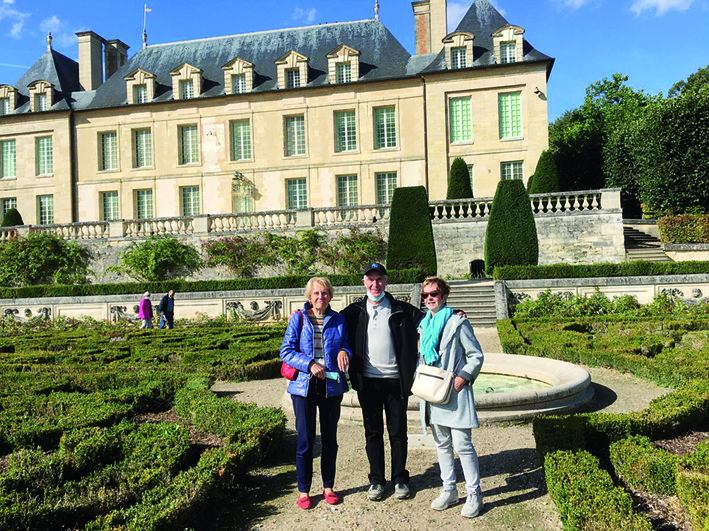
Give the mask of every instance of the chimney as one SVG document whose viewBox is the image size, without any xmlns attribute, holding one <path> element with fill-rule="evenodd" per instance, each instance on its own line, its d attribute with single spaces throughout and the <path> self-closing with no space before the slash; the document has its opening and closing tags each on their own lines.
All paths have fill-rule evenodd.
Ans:
<svg viewBox="0 0 709 531">
<path fill-rule="evenodd" d="M 105 42 L 105 49 L 104 53 L 105 57 L 105 73 L 106 79 L 110 78 L 117 70 L 127 62 L 127 53 L 129 46 L 118 39 L 113 39 Z"/>
<path fill-rule="evenodd" d="M 83 32 L 77 32 L 79 55 L 79 78 L 81 87 L 85 90 L 94 90 L 102 84 L 103 80 L 103 52 L 102 47 L 104 39 L 92 31 L 85 31 Z"/>
<path fill-rule="evenodd" d="M 412 2 L 413 11 L 414 11 L 416 55 L 432 53 L 438 53 L 442 47 L 442 40 L 447 34 L 447 0 L 421 0 Z"/>
</svg>

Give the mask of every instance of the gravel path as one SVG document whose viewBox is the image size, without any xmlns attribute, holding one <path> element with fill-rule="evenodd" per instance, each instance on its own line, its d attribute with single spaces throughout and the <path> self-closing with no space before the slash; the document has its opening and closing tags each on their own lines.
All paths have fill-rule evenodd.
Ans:
<svg viewBox="0 0 709 531">
<path fill-rule="evenodd" d="M 285 435 L 275 456 L 245 479 L 248 497 L 230 505 L 210 528 L 219 531 L 249 529 L 284 531 L 333 529 L 374 531 L 468 529 L 472 526 L 481 531 L 516 530 L 554 531 L 562 529 L 556 509 L 547 494 L 530 424 L 506 427 L 483 427 L 473 431 L 473 442 L 480 458 L 481 485 L 485 499 L 485 507 L 479 517 L 470 520 L 460 517 L 460 504 L 440 513 L 429 508 L 430 503 L 438 494 L 440 484 L 435 448 L 410 447 L 407 466 L 411 475 L 412 499 L 402 501 L 395 498 L 389 483 L 383 501 L 371 502 L 366 498 L 368 464 L 364 450 L 364 433 L 361 424 L 341 422 L 338 429 L 339 449 L 335 487 L 343 501 L 338 506 L 328 506 L 320 496 L 319 447 L 315 448 L 314 508 L 307 512 L 296 507 L 297 494 L 294 460 L 295 437 L 292 411 L 287 408 L 288 422 Z M 592 409 L 612 412 L 625 412 L 646 407 L 650 400 L 668 391 L 650 383 L 606 369 L 589 369 L 596 391 Z M 233 395 L 235 399 L 265 406 L 280 406 L 286 386 L 284 379 L 237 383 L 219 383 L 214 391 Z M 475 330 L 485 352 L 502 352 L 495 328 Z M 462 471 L 458 465 L 458 488 L 460 496 L 465 493 Z"/>
</svg>

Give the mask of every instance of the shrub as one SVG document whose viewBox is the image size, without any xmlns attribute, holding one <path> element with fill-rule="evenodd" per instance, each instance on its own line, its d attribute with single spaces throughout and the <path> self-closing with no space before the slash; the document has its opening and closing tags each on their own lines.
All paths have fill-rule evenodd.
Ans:
<svg viewBox="0 0 709 531">
<path fill-rule="evenodd" d="M 250 277 L 254 275 L 258 267 L 264 265 L 272 265 L 277 260 L 273 250 L 268 244 L 265 235 L 261 235 L 254 237 L 235 236 L 220 238 L 216 240 L 210 240 L 202 245 L 207 257 L 205 265 L 209 266 L 224 265 L 238 277 Z"/>
<path fill-rule="evenodd" d="M 631 261 L 633 262 L 591 264 L 579 265 L 563 264 L 520 266 L 514 265 L 496 267 L 493 276 L 494 280 L 516 280 L 539 279 L 612 277 L 708 274 L 709 270 L 709 261 L 663 262 Z"/>
<path fill-rule="evenodd" d="M 611 461 L 618 476 L 628 485 L 639 491 L 668 495 L 676 494 L 676 485 L 675 470 L 679 461 L 678 457 L 666 451 L 653 446 L 649 438 L 642 436 L 633 436 L 610 444 Z"/>
<path fill-rule="evenodd" d="M 31 233 L 25 237 L 14 238 L 0 244 L 0 286 L 8 287 L 15 286 L 27 286 L 41 284 L 82 284 L 87 281 L 89 253 L 75 242 L 67 242 L 55 235 L 43 233 Z"/>
<path fill-rule="evenodd" d="M 361 273 L 368 264 L 383 261 L 386 255 L 386 242 L 379 232 L 363 232 L 357 226 L 352 226 L 348 235 L 339 237 L 328 245 L 322 247 L 320 251 L 320 258 L 322 262 L 331 266 L 334 272 L 355 274 Z"/>
<path fill-rule="evenodd" d="M 120 265 L 108 268 L 120 274 L 125 274 L 139 280 L 150 281 L 156 281 L 165 280 L 174 276 L 180 271 L 186 270 L 191 272 L 202 267 L 198 252 L 191 246 L 182 243 L 173 236 L 164 235 L 162 236 L 151 236 L 146 241 L 139 243 L 133 243 L 121 253 Z"/>
<path fill-rule="evenodd" d="M 665 243 L 680 244 L 704 244 L 709 243 L 709 215 L 689 214 L 684 215 L 661 217 L 658 221 L 658 226 L 661 242 Z"/>
<path fill-rule="evenodd" d="M 391 207 L 389 230 L 387 260 L 387 267 L 391 269 L 420 268 L 424 270 L 427 275 L 434 275 L 437 270 L 437 263 L 433 233 L 429 212 L 427 192 L 423 186 L 397 188 L 394 192 Z"/>
<path fill-rule="evenodd" d="M 2 221 L 2 227 L 10 227 L 24 225 L 23 220 L 18 210 L 13 207 L 6 212 L 4 217 Z"/>
<path fill-rule="evenodd" d="M 554 158 L 553 152 L 549 150 L 544 150 L 540 156 L 534 175 L 529 179 L 528 186 L 528 194 L 539 194 L 559 192 L 560 191 L 558 170 Z"/>
<path fill-rule="evenodd" d="M 451 200 L 458 199 L 473 198 L 473 193 L 470 181 L 470 175 L 467 165 L 463 159 L 459 157 L 452 162 L 448 181 L 447 198 Z"/>
<path fill-rule="evenodd" d="M 496 267 L 508 265 L 536 265 L 538 261 L 539 249 L 535 223 L 529 197 L 521 180 L 514 179 L 499 182 L 491 208 L 485 239 L 485 263 L 486 273 L 491 276 Z"/>
<path fill-rule="evenodd" d="M 306 230 L 298 233 L 296 237 L 291 237 L 284 235 L 279 235 L 268 233 L 266 235 L 266 245 L 274 251 L 279 259 L 286 264 L 287 270 L 289 274 L 306 274 L 312 269 L 318 258 L 319 251 L 324 239 L 323 235 L 315 230 Z"/>
<path fill-rule="evenodd" d="M 694 530 L 704 530 L 709 529 L 709 441 L 704 441 L 698 445 L 695 451 L 684 458 L 677 470 L 677 489 L 679 498 L 691 518 Z"/>
</svg>

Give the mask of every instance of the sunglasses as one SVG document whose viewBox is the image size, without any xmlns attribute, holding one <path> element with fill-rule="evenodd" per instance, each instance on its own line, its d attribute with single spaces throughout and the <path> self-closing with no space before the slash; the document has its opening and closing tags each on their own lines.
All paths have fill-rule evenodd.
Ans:
<svg viewBox="0 0 709 531">
<path fill-rule="evenodd" d="M 440 294 L 440 292 L 438 291 L 432 291 L 428 293 L 421 292 L 421 299 L 424 300 L 428 299 L 430 297 L 437 298 Z"/>
</svg>

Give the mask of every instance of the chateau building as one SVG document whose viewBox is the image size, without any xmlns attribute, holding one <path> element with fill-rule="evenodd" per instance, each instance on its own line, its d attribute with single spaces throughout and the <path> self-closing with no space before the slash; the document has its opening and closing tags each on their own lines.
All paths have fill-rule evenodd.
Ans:
<svg viewBox="0 0 709 531">
<path fill-rule="evenodd" d="M 377 18 L 145 46 L 130 58 L 122 40 L 106 40 L 90 30 L 78 33 L 78 63 L 52 49 L 49 37 L 47 51 L 14 85 L 0 84 L 0 214 L 15 206 L 29 225 L 374 204 L 387 204 L 397 186 L 425 185 L 432 200 L 445 198 L 448 172 L 453 159 L 460 156 L 469 164 L 475 197 L 492 196 L 500 179 L 529 178 L 542 151 L 548 147 L 547 80 L 555 60 L 531 47 L 521 26 L 512 25 L 486 0 L 476 0 L 452 34 L 446 28 L 446 0 L 420 0 L 412 3 L 417 50 L 411 56 Z"/>
</svg>

